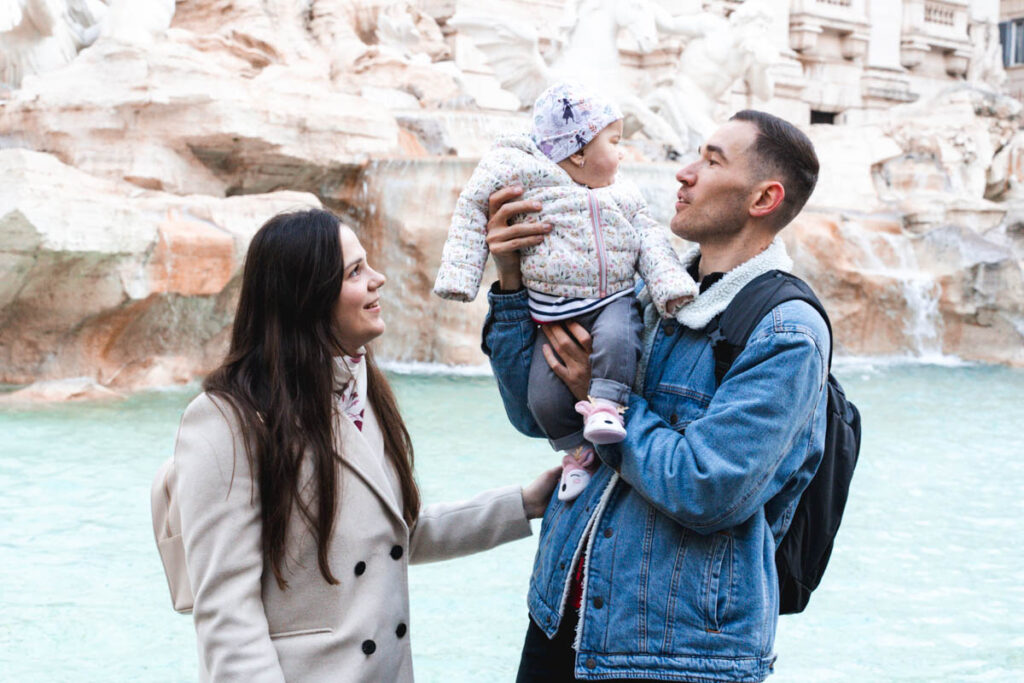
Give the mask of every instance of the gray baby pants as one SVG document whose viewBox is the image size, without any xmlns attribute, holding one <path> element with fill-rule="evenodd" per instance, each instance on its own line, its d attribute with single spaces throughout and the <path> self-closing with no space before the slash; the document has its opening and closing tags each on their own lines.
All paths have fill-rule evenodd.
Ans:
<svg viewBox="0 0 1024 683">
<path fill-rule="evenodd" d="M 642 316 L 640 306 L 635 296 L 631 294 L 615 300 L 596 310 L 570 320 L 580 323 L 590 333 L 592 340 L 590 397 L 609 400 L 622 405 L 626 405 L 633 383 L 641 350 Z M 553 448 L 558 451 L 568 450 L 587 443 L 583 436 L 583 418 L 574 408 L 577 400 L 550 368 L 542 352 L 543 345 L 548 343 L 546 335 L 538 329 L 531 364 L 527 398 L 528 406 L 536 422 L 546 433 Z"/>
</svg>

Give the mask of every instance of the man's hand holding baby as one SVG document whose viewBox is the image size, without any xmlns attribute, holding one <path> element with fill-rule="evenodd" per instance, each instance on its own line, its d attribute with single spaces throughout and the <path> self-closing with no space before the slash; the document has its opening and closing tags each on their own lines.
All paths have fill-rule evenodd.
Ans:
<svg viewBox="0 0 1024 683">
<path fill-rule="evenodd" d="M 510 225 L 509 221 L 519 213 L 534 213 L 541 210 L 540 202 L 515 200 L 524 193 L 521 186 L 513 186 L 498 190 L 489 196 L 489 204 L 486 242 L 497 269 L 500 288 L 505 291 L 516 291 L 522 286 L 519 249 L 540 244 L 551 230 L 550 224 L 535 222 L 522 222 Z"/>
</svg>

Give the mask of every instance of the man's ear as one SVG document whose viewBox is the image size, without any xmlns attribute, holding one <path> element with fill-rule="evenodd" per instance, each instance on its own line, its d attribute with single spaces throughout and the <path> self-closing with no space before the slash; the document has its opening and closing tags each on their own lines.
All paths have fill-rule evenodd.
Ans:
<svg viewBox="0 0 1024 683">
<path fill-rule="evenodd" d="M 758 192 L 755 197 L 755 199 L 749 210 L 750 216 L 758 218 L 766 217 L 775 211 L 783 202 L 785 198 L 785 190 L 783 185 L 777 181 L 766 181 L 757 188 Z"/>
</svg>

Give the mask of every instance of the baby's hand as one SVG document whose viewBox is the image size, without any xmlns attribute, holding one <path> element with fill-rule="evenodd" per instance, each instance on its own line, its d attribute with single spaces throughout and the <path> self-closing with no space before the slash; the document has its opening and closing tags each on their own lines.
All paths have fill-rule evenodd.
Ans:
<svg viewBox="0 0 1024 683">
<path fill-rule="evenodd" d="M 694 297 L 690 296 L 683 296 L 668 301 L 666 305 L 666 310 L 669 316 L 674 316 L 677 311 L 684 305 L 692 301 Z"/>
</svg>

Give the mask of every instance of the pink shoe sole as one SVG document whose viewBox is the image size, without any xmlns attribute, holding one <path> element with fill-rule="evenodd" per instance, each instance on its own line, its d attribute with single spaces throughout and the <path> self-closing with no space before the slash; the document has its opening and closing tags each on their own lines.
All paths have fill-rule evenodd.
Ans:
<svg viewBox="0 0 1024 683">
<path fill-rule="evenodd" d="M 602 411 L 590 415 L 586 421 L 583 434 L 585 439 L 594 444 L 609 444 L 618 443 L 624 440 L 626 432 L 621 422 L 606 412 Z"/>
<path fill-rule="evenodd" d="M 563 471 L 558 491 L 558 500 L 565 502 L 576 499 L 589 483 L 592 475 L 587 470 L 582 469 L 569 469 Z"/>
<path fill-rule="evenodd" d="M 591 401 L 580 401 L 575 406 L 576 411 L 585 417 L 585 421 L 583 435 L 586 440 L 594 444 L 607 444 L 618 443 L 624 440 L 626 433 L 621 415 L 614 408 L 604 404 L 598 404 Z"/>
</svg>

